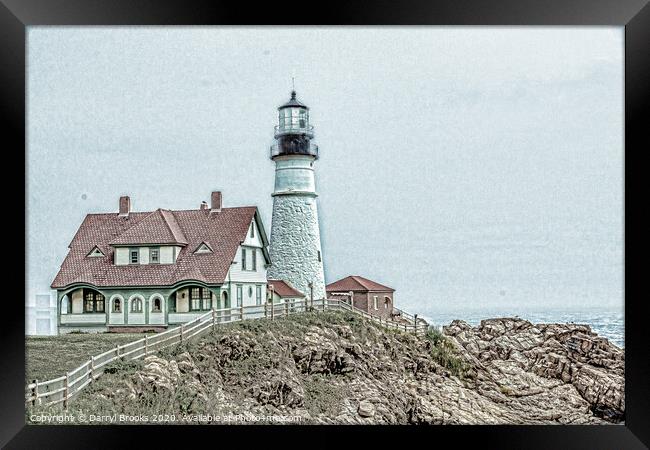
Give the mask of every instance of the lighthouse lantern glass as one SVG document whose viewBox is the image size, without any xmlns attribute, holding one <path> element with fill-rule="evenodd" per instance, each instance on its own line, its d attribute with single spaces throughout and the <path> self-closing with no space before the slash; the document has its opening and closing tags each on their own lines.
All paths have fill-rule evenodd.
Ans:
<svg viewBox="0 0 650 450">
<path fill-rule="evenodd" d="M 298 107 L 291 107 L 289 108 L 284 108 L 279 111 L 279 126 L 282 131 L 301 130 L 305 130 L 308 128 L 309 120 L 308 110 Z"/>
</svg>

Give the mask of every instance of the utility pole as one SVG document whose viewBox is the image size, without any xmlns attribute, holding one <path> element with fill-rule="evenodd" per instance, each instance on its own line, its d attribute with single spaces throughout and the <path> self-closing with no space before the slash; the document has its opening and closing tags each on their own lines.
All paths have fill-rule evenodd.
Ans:
<svg viewBox="0 0 650 450">
<path fill-rule="evenodd" d="M 310 310 L 313 310 L 313 282 L 310 281 L 308 285 L 310 289 Z"/>
<path fill-rule="evenodd" d="M 270 285 L 271 296 L 270 298 L 271 316 L 271 320 L 274 320 L 274 286 L 272 285 Z"/>
</svg>

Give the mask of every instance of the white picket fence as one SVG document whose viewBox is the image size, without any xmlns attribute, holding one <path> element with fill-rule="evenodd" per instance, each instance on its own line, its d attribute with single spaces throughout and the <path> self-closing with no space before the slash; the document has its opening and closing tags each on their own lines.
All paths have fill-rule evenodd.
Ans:
<svg viewBox="0 0 650 450">
<path fill-rule="evenodd" d="M 85 387 L 103 374 L 106 365 L 119 360 L 134 360 L 159 351 L 170 346 L 183 343 L 206 334 L 220 325 L 249 319 L 285 317 L 297 313 L 302 313 L 310 311 L 341 310 L 353 312 L 384 327 L 420 335 L 426 332 L 428 324 L 414 315 L 399 321 L 381 318 L 370 314 L 338 299 L 316 299 L 312 301 L 304 300 L 287 303 L 212 310 L 191 321 L 157 334 L 147 335 L 143 338 L 114 348 L 96 356 L 91 357 L 87 362 L 58 378 L 40 382 L 36 380 L 26 386 L 26 405 L 37 406 L 62 405 L 67 408 L 69 401 Z"/>
</svg>

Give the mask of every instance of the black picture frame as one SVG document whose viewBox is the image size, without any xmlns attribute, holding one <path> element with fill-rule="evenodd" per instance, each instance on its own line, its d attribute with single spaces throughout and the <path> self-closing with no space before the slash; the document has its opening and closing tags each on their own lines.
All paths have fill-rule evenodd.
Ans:
<svg viewBox="0 0 650 450">
<path fill-rule="evenodd" d="M 632 162 L 648 148 L 647 123 L 641 119 L 648 114 L 650 19 L 650 7 L 645 0 L 495 0 L 491 1 L 467 0 L 378 2 L 372 3 L 330 1 L 308 5 L 279 7 L 277 2 L 262 4 L 238 2 L 175 0 L 0 0 L 0 34 L 2 122 L 5 127 L 4 226 L 25 237 L 22 250 L 27 246 L 25 214 L 28 196 L 25 173 L 25 119 L 26 27 L 36 25 L 235 25 L 243 24 L 364 25 L 612 25 L 625 27 L 625 276 L 626 414 L 625 425 L 589 426 L 341 427 L 289 427 L 290 433 L 283 437 L 310 446 L 320 443 L 330 446 L 346 442 L 348 433 L 354 431 L 387 443 L 393 432 L 401 430 L 394 443 L 411 446 L 439 446 L 443 439 L 457 446 L 472 442 L 480 448 L 546 448 L 624 449 L 647 448 L 650 442 L 649 355 L 646 332 L 645 295 L 636 293 L 643 263 L 633 264 L 634 256 L 641 251 L 636 239 L 644 221 L 637 216 L 632 197 L 640 185 L 642 164 Z M 35 448 L 110 448 L 135 446 L 137 434 L 146 433 L 148 446 L 165 446 L 181 433 L 187 445 L 198 445 L 203 440 L 240 438 L 248 440 L 251 431 L 269 433 L 287 432 L 287 427 L 246 427 L 66 426 L 25 426 L 24 397 L 24 304 L 20 301 L 25 285 L 18 287 L 16 281 L 26 276 L 15 256 L 22 254 L 19 239 L 6 235 L 5 295 L 2 301 L 4 322 L 0 330 L 3 346 L 0 374 L 0 446 L 10 449 Z M 26 194 L 22 198 L 15 192 L 21 184 Z M 325 439 L 320 441 L 314 436 L 321 431 Z"/>
</svg>

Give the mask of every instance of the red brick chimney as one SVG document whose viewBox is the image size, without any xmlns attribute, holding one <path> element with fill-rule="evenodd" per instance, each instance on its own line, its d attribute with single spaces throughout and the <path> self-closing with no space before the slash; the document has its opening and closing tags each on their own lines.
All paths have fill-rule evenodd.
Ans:
<svg viewBox="0 0 650 450">
<path fill-rule="evenodd" d="M 128 217 L 130 212 L 130 197 L 128 196 L 121 196 L 119 200 L 119 216 L 122 217 Z"/>
<path fill-rule="evenodd" d="M 222 207 L 222 195 L 220 191 L 213 191 L 211 195 L 211 212 L 220 212 Z"/>
</svg>

